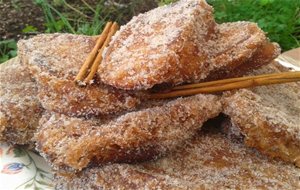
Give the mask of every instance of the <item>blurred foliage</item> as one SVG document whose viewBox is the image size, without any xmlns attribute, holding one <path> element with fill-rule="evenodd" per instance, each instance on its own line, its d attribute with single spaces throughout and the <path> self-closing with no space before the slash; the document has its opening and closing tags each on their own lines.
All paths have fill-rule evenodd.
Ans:
<svg viewBox="0 0 300 190">
<path fill-rule="evenodd" d="M 215 17 L 218 23 L 229 22 L 233 22 L 242 20 L 255 22 L 266 32 L 268 36 L 271 40 L 279 43 L 283 50 L 287 50 L 298 47 L 300 46 L 300 0 L 208 0 L 209 3 L 214 7 L 215 11 Z"/>
<path fill-rule="evenodd" d="M 118 22 L 120 24 L 124 24 L 130 20 L 134 14 L 135 15 L 144 10 L 148 10 L 158 5 L 155 3 L 150 3 L 154 0 L 148 0 L 144 1 L 138 0 L 132 0 L 128 3 L 121 3 L 114 1 L 100 0 L 93 4 L 89 4 L 87 1 L 81 0 L 80 6 L 74 4 L 70 4 L 63 0 L 56 0 L 51 3 L 46 0 L 35 0 L 35 3 L 42 8 L 45 16 L 46 33 L 62 32 L 91 35 L 96 35 L 100 33 L 106 22 L 110 20 Z M 151 5 L 145 5 L 148 1 Z"/>
<path fill-rule="evenodd" d="M 158 3 L 159 6 L 161 6 L 169 4 L 177 1 L 178 0 L 159 0 Z"/>
<path fill-rule="evenodd" d="M 37 32 L 37 28 L 31 25 L 26 25 L 26 26 L 23 30 L 22 28 L 22 33 L 30 33 Z"/>
<path fill-rule="evenodd" d="M 141 12 L 144 12 L 157 6 L 157 2 L 154 0 L 121 0 L 117 1 L 111 0 L 76 0 L 72 1 L 60 0 L 33 0 L 36 6 L 40 6 L 44 14 L 44 20 L 45 31 L 37 31 L 36 27 L 28 25 L 22 30 L 22 33 L 30 34 L 47 33 L 56 33 L 54 32 L 69 33 L 91 35 L 98 35 L 102 30 L 106 22 L 110 20 L 112 21 L 116 21 L 120 24 L 124 24 L 130 20 L 135 15 Z M 17 43 L 13 40 L 0 41 L 0 63 L 5 61 L 16 55 L 16 45 L 11 45 Z"/>
<path fill-rule="evenodd" d="M 10 59 L 11 58 L 15 57 L 17 54 L 17 48 L 16 41 L 12 39 L 8 40 L 4 40 L 0 41 L 0 63 L 2 63 Z"/>
</svg>

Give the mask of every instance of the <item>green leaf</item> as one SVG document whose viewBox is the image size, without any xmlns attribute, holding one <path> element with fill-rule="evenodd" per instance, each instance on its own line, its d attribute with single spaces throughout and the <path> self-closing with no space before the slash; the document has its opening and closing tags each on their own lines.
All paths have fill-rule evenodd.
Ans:
<svg viewBox="0 0 300 190">
<path fill-rule="evenodd" d="M 58 20 L 55 24 L 58 30 L 58 31 L 62 31 L 65 26 L 65 22 L 64 24 L 63 20 Z"/>
<path fill-rule="evenodd" d="M 17 49 L 17 44 L 15 40 L 13 40 L 7 43 L 7 47 L 11 49 Z"/>
<path fill-rule="evenodd" d="M 0 63 L 2 63 L 8 60 L 9 58 L 9 56 L 7 55 L 2 55 L 4 56 L 0 57 Z"/>
<path fill-rule="evenodd" d="M 8 40 L 4 40 L 0 41 L 0 45 L 6 45 L 10 43 L 15 42 L 15 40 L 14 39 L 10 39 Z"/>
<path fill-rule="evenodd" d="M 10 50 L 8 53 L 8 54 L 10 57 L 11 58 L 15 57 L 16 55 L 17 57 L 17 50 Z"/>
<path fill-rule="evenodd" d="M 260 0 L 260 4 L 264 6 L 265 5 L 266 5 L 271 1 L 269 0 Z"/>
<path fill-rule="evenodd" d="M 45 2 L 42 0 L 34 0 L 34 3 L 38 5 L 41 5 Z"/>
<path fill-rule="evenodd" d="M 26 25 L 26 27 L 22 30 L 22 34 L 23 33 L 36 32 L 37 30 L 37 28 L 31 25 Z"/>
</svg>

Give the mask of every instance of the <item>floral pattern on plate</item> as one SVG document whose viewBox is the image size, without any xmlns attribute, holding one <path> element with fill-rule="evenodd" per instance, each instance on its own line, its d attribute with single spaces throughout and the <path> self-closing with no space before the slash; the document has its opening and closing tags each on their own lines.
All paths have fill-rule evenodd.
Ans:
<svg viewBox="0 0 300 190">
<path fill-rule="evenodd" d="M 52 173 L 50 168 L 42 157 L 31 151 L 21 147 L 15 147 L 9 146 L 5 144 L 0 144 L 0 189 L 7 190 L 32 190 L 30 189 L 39 190 L 53 190 L 54 188 L 52 183 L 53 177 Z"/>
</svg>

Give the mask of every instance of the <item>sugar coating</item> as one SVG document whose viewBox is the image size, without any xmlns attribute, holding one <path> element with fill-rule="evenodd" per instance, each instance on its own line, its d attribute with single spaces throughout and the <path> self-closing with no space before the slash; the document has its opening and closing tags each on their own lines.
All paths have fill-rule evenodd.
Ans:
<svg viewBox="0 0 300 190">
<path fill-rule="evenodd" d="M 284 160 L 294 163 L 300 167 L 300 91 L 299 84 L 295 83 L 289 83 L 287 84 L 282 84 L 259 87 L 251 89 L 245 89 L 239 90 L 234 93 L 230 92 L 224 98 L 224 112 L 229 115 L 233 124 L 239 128 L 241 132 L 245 137 L 245 141 L 248 146 L 254 147 L 266 154 L 272 157 L 278 157 Z M 251 73 L 255 75 L 269 73 L 276 73 L 281 72 L 275 62 Z"/>
<path fill-rule="evenodd" d="M 28 66 L 38 84 L 38 97 L 44 108 L 48 110 L 66 114 L 70 116 L 85 116 L 110 114 L 126 110 L 130 110 L 140 103 L 139 99 L 129 93 L 109 87 L 100 83 L 96 76 L 94 84 L 84 87 L 80 87 L 74 83 L 74 79 L 87 56 L 94 46 L 96 38 L 81 35 L 63 34 L 42 34 L 27 40 L 22 40 L 18 42 L 18 52 L 21 58 Z"/>
<path fill-rule="evenodd" d="M 32 139 L 33 133 L 36 129 L 38 125 L 38 121 L 41 116 L 43 110 L 37 98 L 37 88 L 36 84 L 30 75 L 27 69 L 20 61 L 18 57 L 10 60 L 0 65 L 0 141 L 9 143 L 14 144 L 33 144 Z"/>
<path fill-rule="evenodd" d="M 168 6 L 160 7 L 135 17 L 118 31 L 112 40 L 109 46 L 104 53 L 104 58 L 102 63 L 99 68 L 101 80 L 108 84 L 125 89 L 143 89 L 150 88 L 154 85 L 166 82 L 178 84 L 191 77 L 204 78 L 207 72 L 209 65 L 198 62 L 205 59 L 206 55 L 202 48 L 215 32 L 215 22 L 213 18 L 212 9 L 205 1 L 201 0 L 197 1 L 187 0 L 183 0 Z M 203 69 L 203 72 L 195 74 L 193 70 L 196 67 Z M 190 61 L 188 65 L 182 63 Z"/>
<path fill-rule="evenodd" d="M 198 135 L 192 140 L 186 142 L 183 146 L 167 156 L 153 161 L 135 164 L 113 164 L 100 167 L 94 167 L 88 168 L 77 174 L 72 174 L 65 176 L 56 175 L 57 189 L 104 189 L 117 189 L 121 190 L 130 189 L 174 189 L 178 190 L 185 189 L 300 189 L 300 184 L 299 180 L 300 174 L 300 169 L 288 164 L 279 161 L 271 160 L 252 149 L 246 148 L 243 144 L 230 142 L 227 138 L 220 134 L 214 134 L 209 133 Z"/>
<path fill-rule="evenodd" d="M 255 23 L 239 21 L 239 22 L 226 23 L 220 24 L 217 27 L 218 31 L 216 40 L 212 41 L 208 43 L 209 48 L 205 48 L 208 51 L 210 64 L 214 66 L 205 80 L 208 81 L 234 77 L 242 76 L 246 73 L 258 68 L 269 63 L 280 54 L 280 48 L 278 44 L 269 42 L 264 33 Z"/>
<path fill-rule="evenodd" d="M 42 155 L 53 165 L 55 169 L 66 170 L 80 170 L 91 164 L 105 164 L 111 162 L 134 162 L 159 157 L 173 150 L 187 139 L 191 138 L 202 125 L 207 120 L 218 115 L 221 111 L 221 104 L 217 96 L 209 95 L 197 95 L 192 97 L 180 98 L 162 104 L 162 105 L 141 109 L 140 111 L 130 112 L 112 119 L 92 119 L 74 118 L 59 114 L 52 114 L 50 118 L 43 121 L 36 135 L 37 144 L 37 148 Z"/>
<path fill-rule="evenodd" d="M 105 52 L 103 61 L 99 68 L 99 74 L 104 83 L 123 89 L 147 89 L 152 87 L 157 84 L 161 84 L 165 83 L 173 85 L 196 82 L 205 79 L 212 79 L 223 78 L 237 68 L 236 73 L 240 70 L 245 72 L 243 68 L 251 69 L 269 62 L 278 55 L 278 45 L 269 43 L 264 33 L 255 23 L 247 22 L 240 22 L 228 23 L 217 25 L 213 19 L 212 8 L 203 1 L 182 0 L 177 3 L 167 6 L 157 8 L 134 18 L 127 24 L 121 27 L 120 31 L 116 34 Z M 260 52 L 267 44 L 272 47 L 268 47 L 268 54 L 261 56 L 263 61 L 255 62 L 256 58 L 260 56 Z"/>
</svg>

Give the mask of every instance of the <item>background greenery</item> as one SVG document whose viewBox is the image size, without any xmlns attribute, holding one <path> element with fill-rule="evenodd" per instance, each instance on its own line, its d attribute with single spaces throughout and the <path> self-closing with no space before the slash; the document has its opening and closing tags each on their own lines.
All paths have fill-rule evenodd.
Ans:
<svg viewBox="0 0 300 190">
<path fill-rule="evenodd" d="M 107 20 L 114 20 L 121 24 L 125 24 L 129 20 L 135 15 L 161 5 L 168 4 L 177 0 L 136 0 L 124 1 L 102 0 L 92 1 L 82 0 L 73 2 L 64 0 L 55 0 L 51 1 L 43 0 L 34 0 L 34 6 L 40 7 L 43 13 L 44 21 L 42 30 L 38 29 L 34 26 L 28 25 L 20 31 L 23 34 L 37 34 L 43 32 L 47 33 L 62 32 L 91 35 L 95 35 L 100 33 Z M 265 31 L 271 40 L 279 43 L 284 51 L 294 48 L 300 47 L 300 0 L 206 0 L 215 8 L 215 17 L 218 23 L 243 20 L 257 22 L 260 27 Z M 16 55 L 16 39 L 0 40 L 0 64 Z"/>
<path fill-rule="evenodd" d="M 215 16 L 216 20 L 220 23 L 225 22 L 232 22 L 241 20 L 245 20 L 255 22 L 266 32 L 268 36 L 271 40 L 279 43 L 283 50 L 287 50 L 298 47 L 300 46 L 300 0 L 231 0 L 233 1 L 225 0 L 210 0 L 209 2 L 214 6 L 215 12 Z"/>
</svg>

